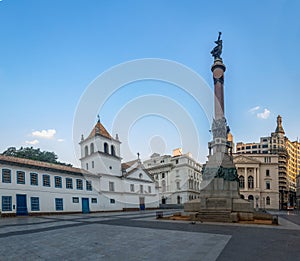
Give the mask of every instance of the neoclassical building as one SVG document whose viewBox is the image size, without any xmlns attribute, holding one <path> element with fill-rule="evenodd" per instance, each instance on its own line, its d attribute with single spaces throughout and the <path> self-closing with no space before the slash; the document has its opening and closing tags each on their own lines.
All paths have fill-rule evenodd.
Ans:
<svg viewBox="0 0 300 261">
<path fill-rule="evenodd" d="M 262 154 L 234 154 L 234 163 L 238 172 L 239 180 L 240 193 L 243 198 L 250 200 L 253 202 L 254 207 L 257 207 L 261 209 L 268 209 L 279 210 L 279 200 L 278 177 L 278 155 Z"/>
<path fill-rule="evenodd" d="M 182 154 L 182 149 L 175 149 L 172 156 L 170 155 L 161 155 L 154 153 L 150 158 L 150 159 L 143 162 L 144 166 L 156 182 L 159 188 L 159 200 L 161 204 L 182 204 L 190 200 L 198 198 L 200 194 L 200 184 L 202 180 L 201 171 L 201 165 L 193 159 L 190 153 Z"/>
<path fill-rule="evenodd" d="M 291 141 L 285 136 L 285 132 L 282 125 L 282 117 L 278 114 L 277 121 L 277 125 L 274 133 L 273 131 L 270 136 L 262 137 L 260 138 L 260 142 L 254 143 L 248 143 L 238 142 L 236 145 L 236 153 L 242 154 L 246 153 L 247 154 L 251 153 L 254 154 L 271 154 L 278 155 L 278 165 L 279 163 L 278 172 L 279 187 L 280 199 L 280 208 L 285 209 L 289 206 L 294 206 L 296 203 L 296 177 L 300 172 L 300 143 L 297 141 Z"/>
<path fill-rule="evenodd" d="M 81 162 L 82 168 L 77 168 L 37 161 L 0 155 L 0 167 L 1 175 L 0 184 L 1 206 L 0 212 L 1 216 L 10 215 L 26 215 L 54 213 L 87 213 L 91 212 L 134 209 L 157 208 L 159 205 L 159 195 L 153 179 L 149 174 L 142 166 L 141 162 L 138 159 L 131 164 L 123 164 L 123 169 L 121 164 L 120 147 L 120 142 L 117 137 L 115 140 L 107 131 L 99 121 L 98 121 L 88 137 L 80 141 L 81 151 Z"/>
</svg>

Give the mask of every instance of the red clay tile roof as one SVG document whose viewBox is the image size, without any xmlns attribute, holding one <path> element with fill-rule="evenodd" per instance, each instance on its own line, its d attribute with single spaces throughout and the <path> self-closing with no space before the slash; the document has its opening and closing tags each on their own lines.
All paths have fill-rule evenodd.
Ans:
<svg viewBox="0 0 300 261">
<path fill-rule="evenodd" d="M 33 167 L 46 169 L 56 171 L 66 172 L 71 173 L 84 174 L 88 174 L 90 173 L 82 169 L 73 167 L 56 164 L 39 161 L 32 160 L 28 159 L 15 157 L 9 156 L 0 155 L 0 162 L 8 163 L 19 165 L 23 165 L 27 167 Z"/>
<path fill-rule="evenodd" d="M 99 120 L 96 124 L 88 137 L 88 139 L 94 137 L 98 134 L 103 136 L 109 139 L 113 139 L 112 137 L 102 124 L 101 124 Z"/>
<path fill-rule="evenodd" d="M 137 158 L 136 160 L 134 160 L 127 162 L 122 163 L 121 167 L 122 165 L 122 169 L 126 170 L 127 169 L 129 168 L 137 162 L 138 162 Z"/>
</svg>

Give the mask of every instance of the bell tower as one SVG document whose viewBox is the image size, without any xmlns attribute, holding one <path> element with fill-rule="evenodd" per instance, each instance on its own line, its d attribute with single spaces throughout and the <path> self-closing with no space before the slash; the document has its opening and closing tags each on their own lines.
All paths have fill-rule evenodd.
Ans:
<svg viewBox="0 0 300 261">
<path fill-rule="evenodd" d="M 80 157 L 81 164 L 81 168 L 95 174 L 108 174 L 116 176 L 122 176 L 121 167 L 120 146 L 121 142 L 120 142 L 117 134 L 115 138 L 112 137 L 102 124 L 98 116 L 98 121 L 87 138 L 81 137 L 80 145 L 81 149 L 81 159 Z"/>
</svg>

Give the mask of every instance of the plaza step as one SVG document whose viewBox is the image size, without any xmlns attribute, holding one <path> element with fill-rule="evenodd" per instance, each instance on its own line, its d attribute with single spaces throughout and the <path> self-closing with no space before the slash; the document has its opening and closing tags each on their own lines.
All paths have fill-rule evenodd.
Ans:
<svg viewBox="0 0 300 261">
<path fill-rule="evenodd" d="M 214 222 L 231 222 L 231 212 L 229 211 L 201 211 L 195 214 L 194 215 L 194 219 L 199 221 Z"/>
</svg>

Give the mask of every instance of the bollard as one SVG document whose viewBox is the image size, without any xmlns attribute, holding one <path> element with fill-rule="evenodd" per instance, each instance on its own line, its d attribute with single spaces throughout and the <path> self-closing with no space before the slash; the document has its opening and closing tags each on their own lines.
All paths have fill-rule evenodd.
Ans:
<svg viewBox="0 0 300 261">
<path fill-rule="evenodd" d="M 156 211 L 156 219 L 164 218 L 163 217 L 163 211 Z"/>
<path fill-rule="evenodd" d="M 273 215 L 272 218 L 272 224 L 274 225 L 278 225 L 278 215 Z"/>
</svg>

